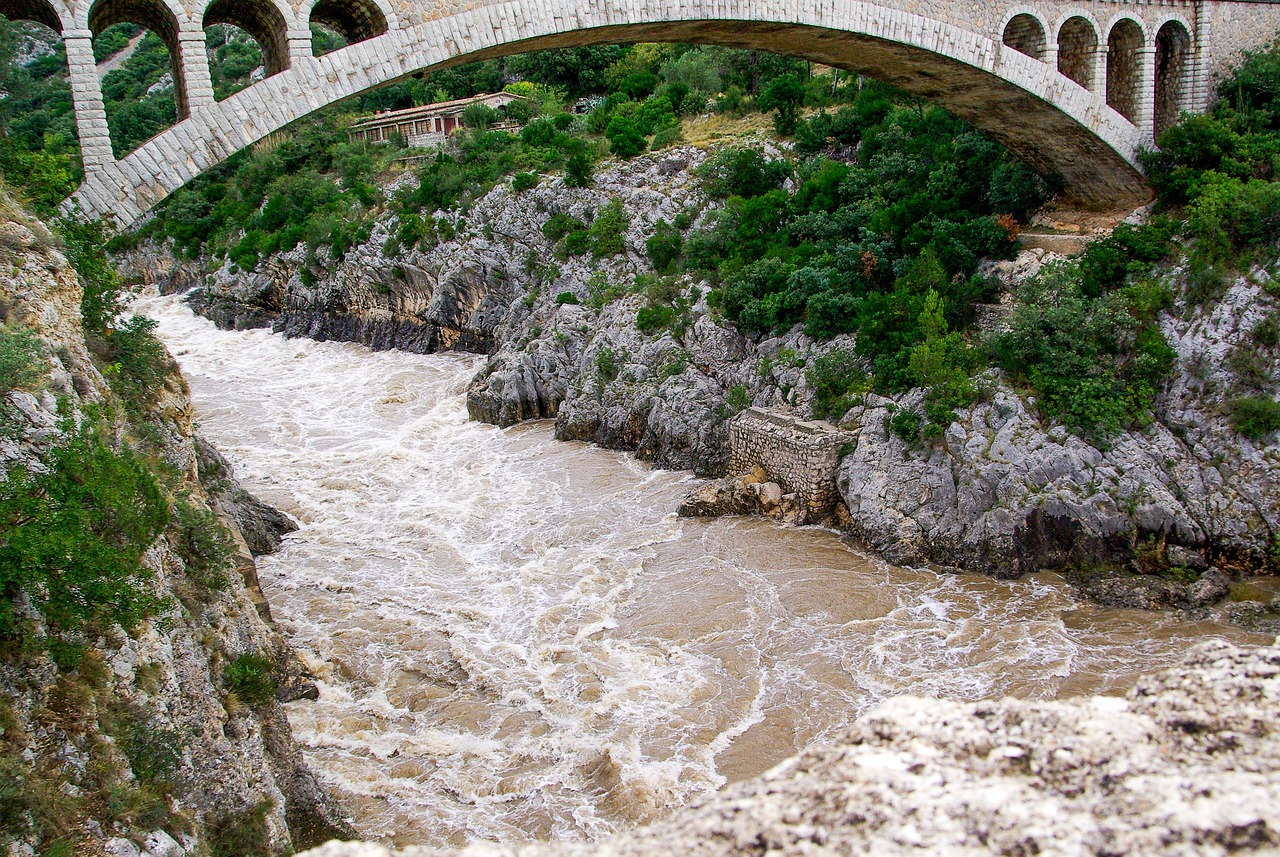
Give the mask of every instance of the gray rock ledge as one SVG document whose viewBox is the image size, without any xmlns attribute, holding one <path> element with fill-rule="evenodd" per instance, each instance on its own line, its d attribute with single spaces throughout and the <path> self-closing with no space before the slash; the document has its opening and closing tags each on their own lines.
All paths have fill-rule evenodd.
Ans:
<svg viewBox="0 0 1280 857">
<path fill-rule="evenodd" d="M 459 852 L 414 848 L 396 852 L 368 843 L 330 843 L 302 857 L 424 857 L 454 853 L 466 857 L 621 857 L 635 855 L 821 855 L 874 854 L 1211 855 L 1231 853 L 1276 853 L 1280 842 L 1280 646 L 1241 649 L 1216 640 L 1196 646 L 1178 667 L 1142 679 L 1126 698 L 1091 697 L 1051 702 L 1007 700 L 964 703 L 909 697 L 891 699 L 863 716 L 837 744 L 809 748 L 756 779 L 731 786 L 646 827 L 598 843 L 473 844 Z"/>
</svg>

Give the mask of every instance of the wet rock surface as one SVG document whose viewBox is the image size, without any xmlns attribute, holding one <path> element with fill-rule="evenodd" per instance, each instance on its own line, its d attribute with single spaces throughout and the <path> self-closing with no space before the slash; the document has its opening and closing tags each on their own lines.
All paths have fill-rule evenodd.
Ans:
<svg viewBox="0 0 1280 857">
<path fill-rule="evenodd" d="M 864 716 L 837 742 L 808 749 L 756 779 L 733 786 L 650 827 L 594 844 L 473 845 L 458 852 L 414 848 L 392 853 L 378 845 L 329 843 L 304 857 L 421 857 L 456 853 L 472 857 L 526 857 L 685 854 L 697 855 L 776 854 L 1057 854 L 1061 855 L 1273 853 L 1280 844 L 1280 647 L 1249 648 L 1208 641 L 1195 648 L 1177 668 L 1144 678 L 1125 698 L 1092 697 L 1054 702 L 1003 700 L 967 704 L 910 697 L 892 698 Z"/>
</svg>

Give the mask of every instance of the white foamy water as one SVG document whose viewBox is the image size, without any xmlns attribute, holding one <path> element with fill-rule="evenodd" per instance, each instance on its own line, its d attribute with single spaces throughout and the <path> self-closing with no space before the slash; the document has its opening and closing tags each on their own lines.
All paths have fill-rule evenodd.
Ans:
<svg viewBox="0 0 1280 857">
<path fill-rule="evenodd" d="M 397 844 L 598 837 L 662 813 L 726 782 L 759 773 L 816 739 L 834 736 L 879 699 L 902 693 L 966 699 L 1124 691 L 1136 675 L 1175 660 L 1187 645 L 1209 633 L 1249 639 L 1225 627 L 1081 605 L 1052 576 L 1009 582 L 892 567 L 860 553 L 826 530 L 785 528 L 754 519 L 680 520 L 672 513 L 691 484 L 688 474 L 652 470 L 627 455 L 554 440 L 548 423 L 503 430 L 466 421 L 463 393 L 480 357 L 374 352 L 352 345 L 285 339 L 264 331 L 220 332 L 172 297 L 139 302 L 176 356 L 191 386 L 201 431 L 231 459 L 247 488 L 296 517 L 302 526 L 276 555 L 259 559 L 260 576 L 276 620 L 320 678 L 321 698 L 289 704 L 289 718 L 312 766 L 352 815 L 363 835 Z"/>
</svg>

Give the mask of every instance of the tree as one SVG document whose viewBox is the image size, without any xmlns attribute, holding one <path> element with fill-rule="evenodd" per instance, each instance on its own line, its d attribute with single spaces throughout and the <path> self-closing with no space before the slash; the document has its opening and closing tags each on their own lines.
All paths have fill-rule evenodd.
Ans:
<svg viewBox="0 0 1280 857">
<path fill-rule="evenodd" d="M 499 115 L 496 111 L 483 104 L 475 103 L 466 107 L 459 117 L 464 126 L 477 130 L 486 130 L 498 121 Z"/>
<path fill-rule="evenodd" d="M 647 141 L 638 128 L 635 121 L 628 117 L 615 116 L 609 123 L 605 131 L 605 135 L 609 142 L 611 152 L 619 158 L 629 159 L 643 152 L 647 146 Z"/>
<path fill-rule="evenodd" d="M 796 74 L 787 73 L 770 82 L 758 99 L 758 106 L 764 111 L 777 110 L 774 121 L 776 131 L 783 136 L 792 136 L 799 126 L 799 110 L 805 94 L 805 86 Z"/>
</svg>

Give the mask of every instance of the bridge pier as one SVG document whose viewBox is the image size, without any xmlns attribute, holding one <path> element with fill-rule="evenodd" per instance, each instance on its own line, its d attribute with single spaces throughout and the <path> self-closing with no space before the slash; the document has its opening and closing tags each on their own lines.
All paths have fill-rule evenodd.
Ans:
<svg viewBox="0 0 1280 857">
<path fill-rule="evenodd" d="M 178 49 L 179 56 L 174 58 L 174 63 L 180 63 L 182 67 L 181 79 L 185 89 L 184 97 L 189 113 L 209 107 L 216 103 L 206 49 L 206 35 L 203 29 L 194 24 L 188 24 L 181 27 L 178 33 Z M 175 89 L 179 84 L 179 80 L 175 78 Z"/>
<path fill-rule="evenodd" d="M 1107 89 L 1107 61 L 1109 48 L 1103 33 L 1093 53 L 1093 67 L 1092 78 L 1093 84 L 1090 91 L 1105 100 Z"/>
<path fill-rule="evenodd" d="M 1136 113 L 1134 117 L 1134 125 L 1138 128 L 1141 135 L 1141 144 L 1147 147 L 1154 146 L 1155 83 L 1156 67 L 1156 46 L 1152 43 L 1144 43 L 1136 52 L 1136 61 L 1138 72 Z"/>
<path fill-rule="evenodd" d="M 1195 5 L 1195 32 L 1192 51 L 1193 55 L 1191 94 L 1190 103 L 1187 109 L 1192 112 L 1201 113 L 1208 109 L 1212 94 L 1212 88 L 1208 58 L 1212 41 L 1212 27 L 1207 10 L 1208 4 L 1200 0 Z"/>
<path fill-rule="evenodd" d="M 86 175 L 115 161 L 101 88 L 93 52 L 93 34 L 89 29 L 64 31 L 63 35 L 68 65 L 69 79 L 83 167 Z"/>
<path fill-rule="evenodd" d="M 311 62 L 315 59 L 313 53 L 312 37 L 309 29 L 291 29 L 286 32 L 290 67 L 297 68 Z"/>
</svg>

